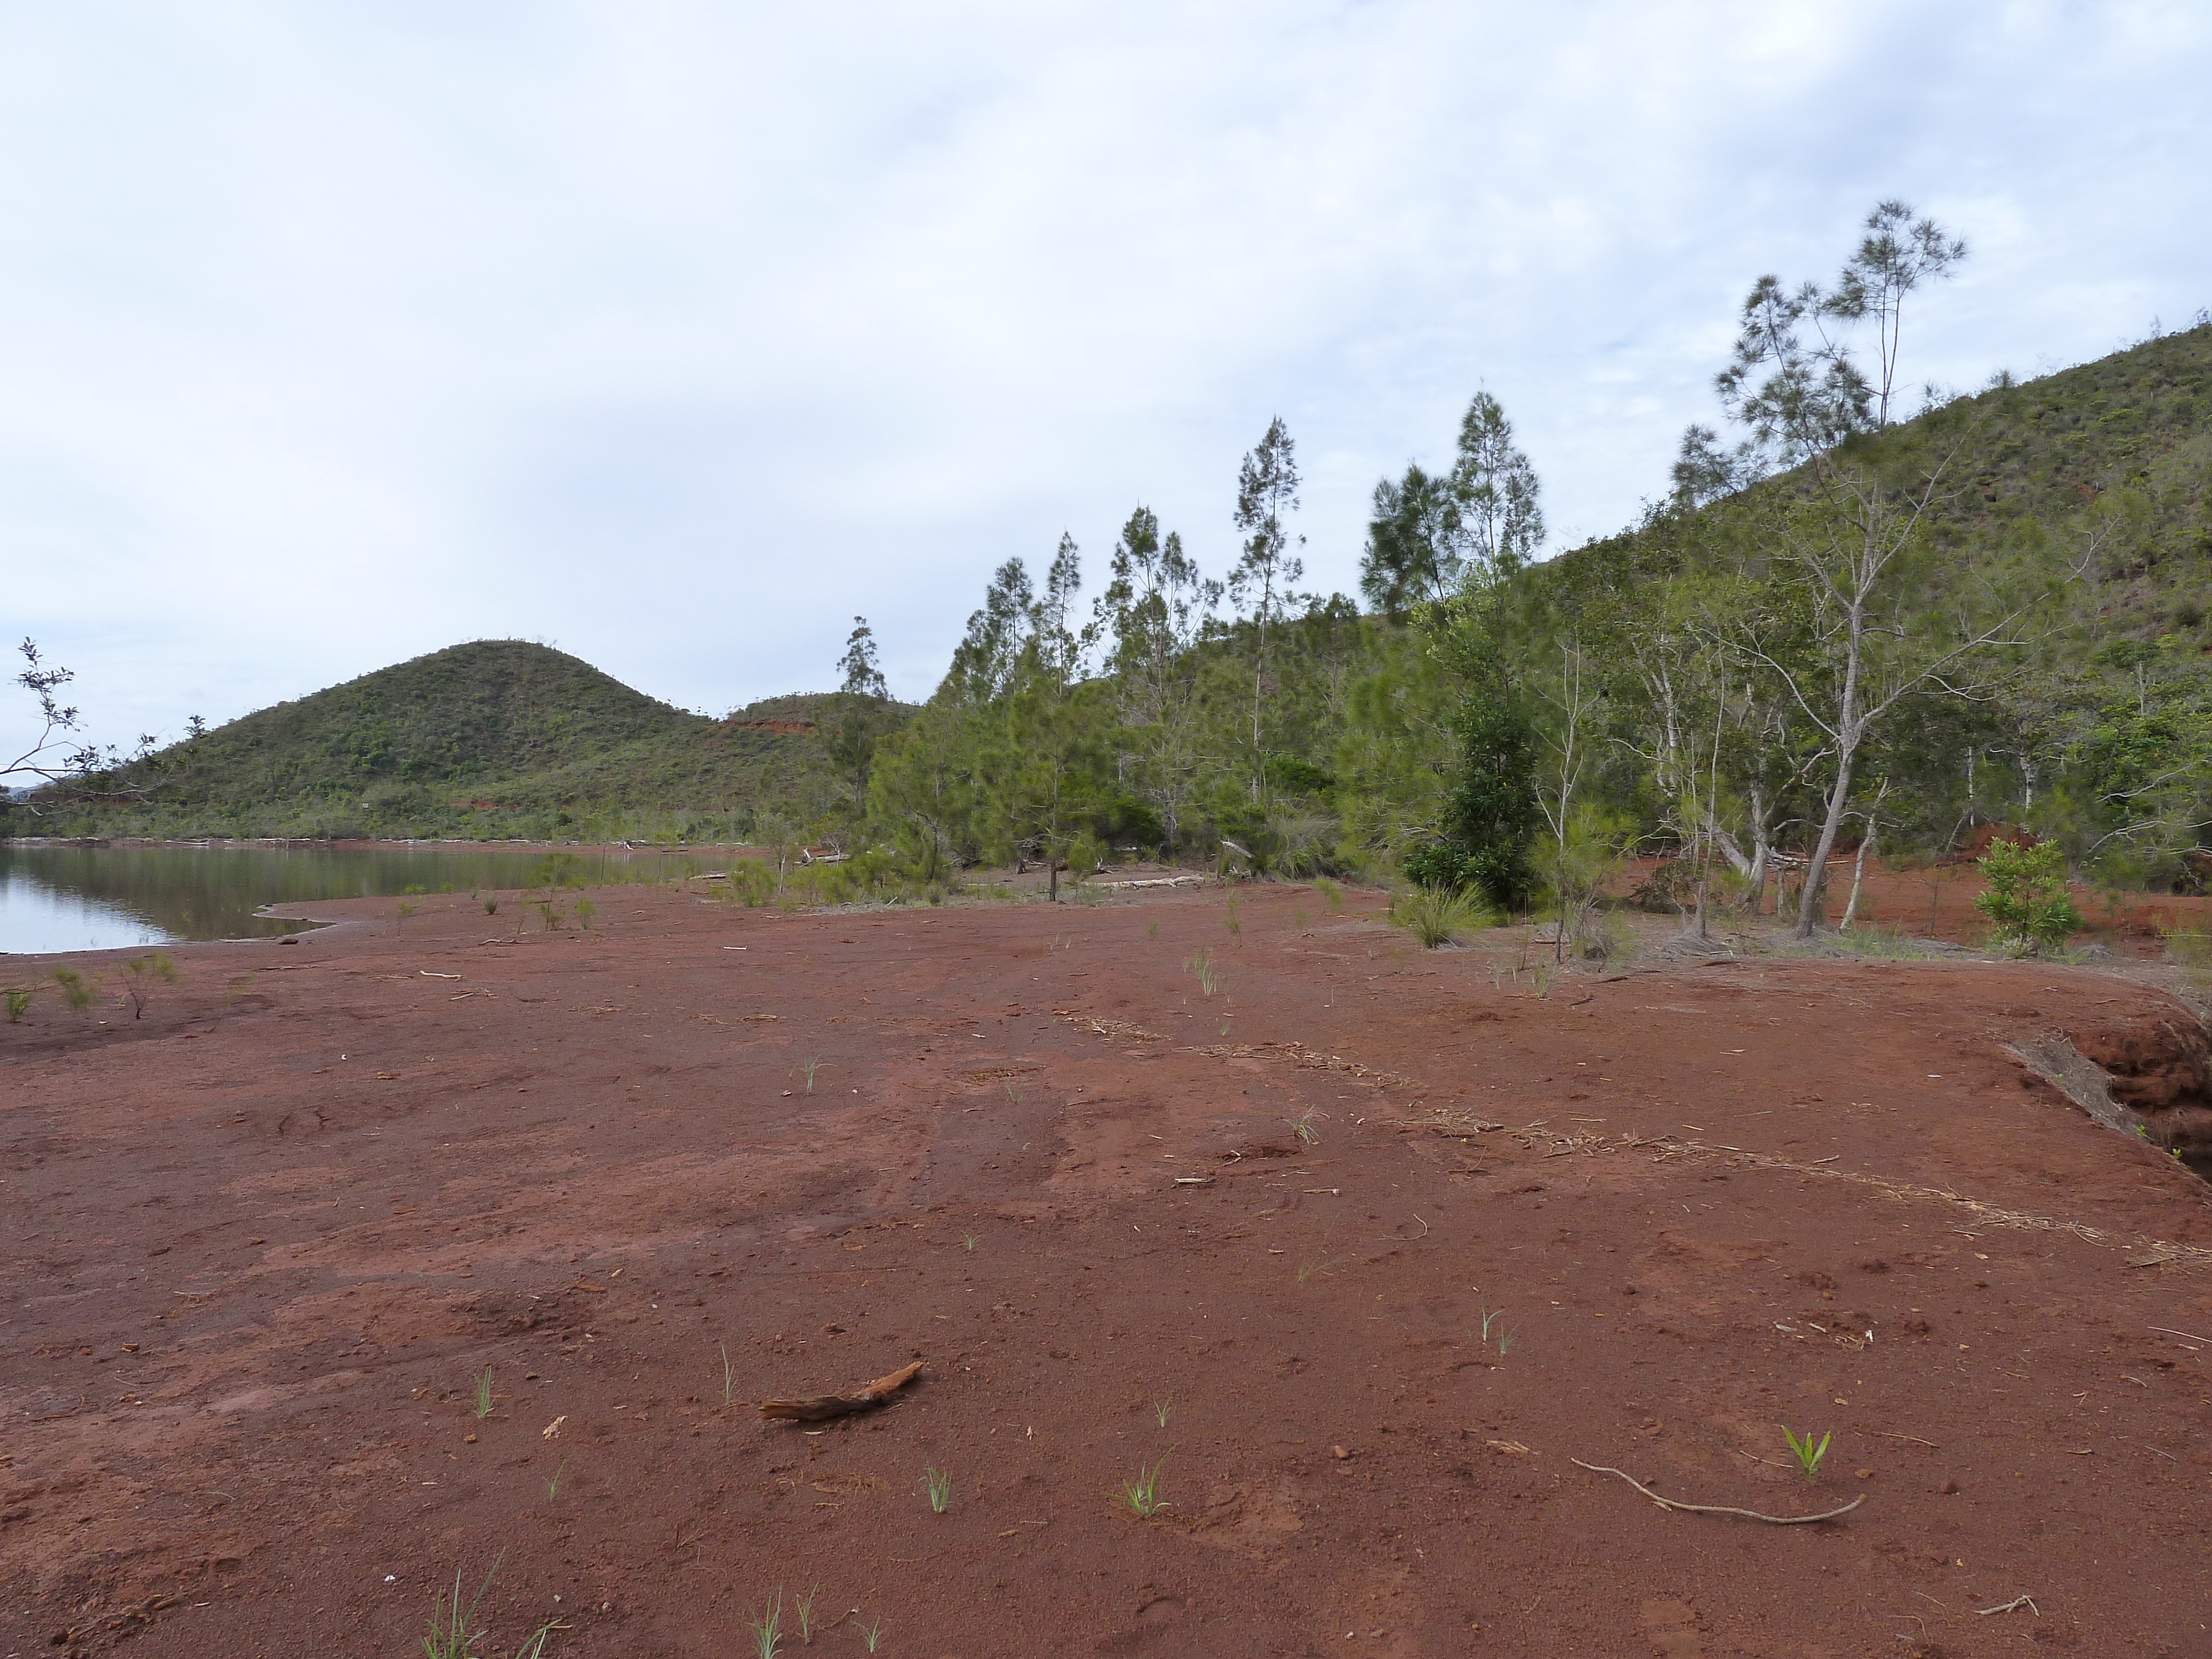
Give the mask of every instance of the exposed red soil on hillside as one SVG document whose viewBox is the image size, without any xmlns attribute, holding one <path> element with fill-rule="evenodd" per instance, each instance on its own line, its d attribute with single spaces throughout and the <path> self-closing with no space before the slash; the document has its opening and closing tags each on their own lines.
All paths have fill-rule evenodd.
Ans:
<svg viewBox="0 0 2212 1659">
<path fill-rule="evenodd" d="M 790 1652 L 864 1653 L 858 1623 L 881 1619 L 884 1655 L 1840 1655 L 2212 1652 L 2203 1585 L 2212 1484 L 2212 1193 L 2166 1157 L 2094 1125 L 2005 1049 L 2062 1030 L 2181 1097 L 2190 1061 L 2145 1034 L 2196 1028 L 2172 998 L 2112 971 L 2051 965 L 1803 961 L 1669 966 L 1534 983 L 1506 954 L 1421 951 L 1373 919 L 1374 899 L 1258 888 L 1120 902 L 786 916 L 663 890 L 608 889 L 592 932 L 512 933 L 459 899 L 314 907 L 367 920 L 285 943 L 177 948 L 184 983 L 131 1015 L 40 1006 L 0 1036 L 6 1310 L 0 1332 L 0 1655 L 416 1652 L 437 1589 L 503 1561 L 480 1612 L 501 1656 L 550 1620 L 554 1656 L 731 1655 L 780 1585 Z M 924 1374 L 878 1412 L 819 1425 L 763 1422 L 751 1401 L 847 1392 L 920 1358 Z M 1620 1468 L 1671 1498 L 1791 1516 L 1865 1500 L 1840 1520 L 1794 1528 L 1667 1511 L 1571 1460 Z M 1790 1468 L 1783 1425 L 1835 1437 L 1816 1480 Z M 1162 1515 L 1141 1521 L 1119 1493 L 1164 1457 Z M 821 1631 L 802 1649 L 793 1604 L 813 1583 Z M 950 1508 L 932 1513 L 927 1469 L 950 1473 Z"/>
</svg>

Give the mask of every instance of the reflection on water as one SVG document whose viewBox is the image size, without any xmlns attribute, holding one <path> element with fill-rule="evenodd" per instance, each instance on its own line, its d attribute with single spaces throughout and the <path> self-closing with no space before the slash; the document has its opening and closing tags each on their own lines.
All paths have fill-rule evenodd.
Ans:
<svg viewBox="0 0 2212 1659">
<path fill-rule="evenodd" d="M 106 848 L 0 844 L 0 952 L 39 952 L 131 947 L 176 941 L 267 936 L 298 931 L 308 925 L 257 915 L 264 906 L 338 897 L 394 896 L 409 892 L 515 890 L 553 879 L 597 884 L 664 878 L 723 865 L 724 859 L 624 851 L 409 848 L 402 846 Z"/>
</svg>

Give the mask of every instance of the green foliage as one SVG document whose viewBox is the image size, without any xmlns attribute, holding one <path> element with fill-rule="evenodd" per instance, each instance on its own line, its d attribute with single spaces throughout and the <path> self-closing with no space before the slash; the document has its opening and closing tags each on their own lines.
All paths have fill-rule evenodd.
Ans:
<svg viewBox="0 0 2212 1659">
<path fill-rule="evenodd" d="M 81 972 L 74 969 L 64 967 L 53 969 L 52 976 L 58 988 L 66 1006 L 73 1011 L 81 1012 L 90 1006 L 95 998 L 94 984 L 88 984 Z"/>
<path fill-rule="evenodd" d="M 779 1586 L 758 1617 L 750 1621 L 756 1659 L 776 1659 L 781 1650 L 782 1595 Z"/>
<path fill-rule="evenodd" d="M 1816 1476 L 1829 1447 L 1832 1431 L 1825 1431 L 1816 1443 L 1808 1430 L 1802 1440 L 1785 1425 L 1784 1433 L 1790 1450 L 1806 1477 L 1810 1480 Z"/>
<path fill-rule="evenodd" d="M 496 1558 L 474 1595 L 464 1606 L 462 1574 L 457 1570 L 450 1595 L 441 1590 L 434 1598 L 429 1632 L 422 1641 L 425 1659 L 477 1659 L 477 1644 L 485 1638 L 485 1630 L 475 1626 L 478 1611 L 504 1557 Z M 556 1625 L 550 1622 L 530 1635 L 515 1651 L 514 1659 L 541 1659 Z"/>
<path fill-rule="evenodd" d="M 1476 892 L 1434 887 L 1422 887 L 1396 896 L 1392 902 L 1389 920 L 1413 934 L 1428 950 L 1456 941 L 1463 935 L 1496 924 L 1497 915 Z"/>
<path fill-rule="evenodd" d="M 1150 1467 L 1140 1466 L 1137 1478 L 1121 1482 L 1121 1496 L 1129 1509 L 1140 1518 L 1150 1520 L 1170 1506 L 1159 1492 L 1159 1481 L 1167 1457 L 1164 1456 Z"/>
<path fill-rule="evenodd" d="M 0 994 L 0 999 L 4 999 L 5 1017 L 8 1024 L 19 1024 L 31 1005 L 33 994 L 28 988 L 11 986 Z"/>
<path fill-rule="evenodd" d="M 55 811 L 40 826 L 49 833 L 568 839 L 626 839 L 661 843 L 747 839 L 757 812 L 780 811 L 826 823 L 854 811 L 838 732 L 864 708 L 872 742 L 902 724 L 911 711 L 885 697 L 837 694 L 768 700 L 717 721 L 657 702 L 568 655 L 522 641 L 488 641 L 458 646 L 244 717 L 112 774 L 115 788 L 152 787 L 144 801 L 89 802 Z"/>
<path fill-rule="evenodd" d="M 2025 952 L 2062 946 L 2083 924 L 2069 892 L 2063 848 L 2056 842 L 2046 842 L 2032 846 L 1996 839 L 1978 864 L 1988 887 L 1975 901 L 1975 908 L 1992 922 L 1992 939 L 2002 948 Z"/>
<path fill-rule="evenodd" d="M 156 985 L 174 985 L 179 978 L 173 962 L 166 953 L 156 951 L 125 963 L 125 991 L 132 1008 L 134 1018 L 143 1018 L 143 1010 Z"/>
<path fill-rule="evenodd" d="M 1458 715 L 1460 773 L 1448 799 L 1444 838 L 1418 849 L 1405 860 L 1407 877 L 1425 889 L 1450 892 L 1473 888 L 1498 907 L 1513 910 L 1526 902 L 1534 883 L 1528 844 L 1541 818 L 1536 796 L 1537 742 L 1534 725 L 1521 696 L 1502 676 L 1486 674 L 1469 693 Z"/>
<path fill-rule="evenodd" d="M 933 1467 L 925 1471 L 925 1482 L 929 1504 L 933 1512 L 943 1514 L 949 1506 L 951 1483 L 949 1471 Z"/>
</svg>

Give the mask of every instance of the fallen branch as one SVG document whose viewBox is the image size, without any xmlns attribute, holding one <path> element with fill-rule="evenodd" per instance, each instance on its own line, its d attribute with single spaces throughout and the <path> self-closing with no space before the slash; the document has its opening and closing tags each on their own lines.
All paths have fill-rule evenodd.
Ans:
<svg viewBox="0 0 2212 1659">
<path fill-rule="evenodd" d="M 870 1383 L 852 1395 L 763 1401 L 758 1407 L 764 1419 L 817 1422 L 873 1410 L 885 1403 L 890 1397 L 920 1376 L 923 1363 L 918 1360 Z"/>
<path fill-rule="evenodd" d="M 1865 1501 L 1863 1496 L 1834 1510 L 1814 1515 L 1779 1517 L 1732 1506 L 1705 1505 L 1678 1502 L 1661 1496 L 1619 1468 L 1589 1464 L 1578 1459 L 1570 1458 L 1577 1466 L 1594 1472 L 1616 1475 L 1658 1505 L 1668 1510 L 1698 1513 L 1733 1516 L 1765 1523 L 1781 1525 L 1805 1524 L 1833 1519 L 1857 1508 Z"/>
<path fill-rule="evenodd" d="M 2030 1595 L 2024 1594 L 2006 1603 L 1984 1609 L 1977 1610 L 1978 1616 L 2008 1613 L 2025 1606 L 2039 1618 L 2039 1610 Z"/>
</svg>

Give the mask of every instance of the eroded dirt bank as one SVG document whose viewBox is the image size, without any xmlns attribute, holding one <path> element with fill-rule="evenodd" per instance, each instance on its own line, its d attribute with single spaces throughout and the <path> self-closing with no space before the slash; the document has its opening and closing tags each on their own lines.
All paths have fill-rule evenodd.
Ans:
<svg viewBox="0 0 2212 1659">
<path fill-rule="evenodd" d="M 505 1559 L 481 1612 L 499 1655 L 553 1619 L 552 1655 L 730 1655 L 780 1584 L 791 1651 L 860 1653 L 871 1620 L 886 1654 L 1843 1655 L 2209 1652 L 2202 1542 L 2212 1523 L 2212 1194 L 2166 1155 L 2097 1127 L 2006 1051 L 2056 1031 L 2177 1090 L 2175 1066 L 2130 1048 L 2178 1006 L 2110 974 L 2029 964 L 1804 963 L 1668 968 L 1534 988 L 1480 951 L 1424 955 L 1363 914 L 1290 889 L 1216 893 L 1114 904 L 780 917 L 659 890 L 609 890 L 592 933 L 513 932 L 459 899 L 277 945 L 191 947 L 144 1018 L 40 1007 L 0 1034 L 0 1212 L 9 1239 L 0 1338 L 0 1654 L 418 1651 L 435 1587 Z M 920 1356 L 925 1377 L 895 1407 L 818 1432 L 762 1422 L 746 1401 L 853 1386 Z M 1865 1501 L 1839 1522 L 1789 1528 L 1665 1511 L 1571 1459 L 1624 1468 L 1669 1497 L 1787 1515 Z M 1790 1468 L 1782 1425 L 1835 1436 L 1817 1480 Z M 1164 1514 L 1139 1521 L 1119 1492 L 1164 1456 Z M 815 1638 L 799 1648 L 793 1603 L 817 1583 Z M 950 1508 L 931 1511 L 926 1469 L 950 1473 Z"/>
</svg>

